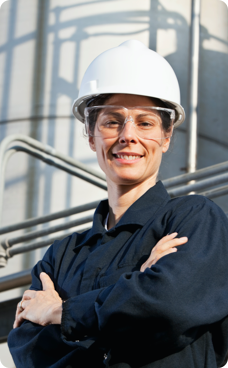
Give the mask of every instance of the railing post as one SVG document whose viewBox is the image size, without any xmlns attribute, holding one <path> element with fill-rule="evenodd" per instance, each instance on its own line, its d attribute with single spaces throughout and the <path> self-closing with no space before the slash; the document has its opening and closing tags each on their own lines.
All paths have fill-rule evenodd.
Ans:
<svg viewBox="0 0 228 368">
<path fill-rule="evenodd" d="M 191 36 L 190 59 L 190 66 L 189 83 L 190 87 L 189 94 L 189 109 L 188 134 L 188 140 L 187 145 L 188 149 L 187 156 L 187 172 L 190 173 L 196 171 L 197 163 L 197 137 L 198 103 L 198 85 L 199 63 L 199 55 L 200 33 L 200 16 L 201 0 L 192 0 L 192 9 L 191 32 Z"/>
</svg>

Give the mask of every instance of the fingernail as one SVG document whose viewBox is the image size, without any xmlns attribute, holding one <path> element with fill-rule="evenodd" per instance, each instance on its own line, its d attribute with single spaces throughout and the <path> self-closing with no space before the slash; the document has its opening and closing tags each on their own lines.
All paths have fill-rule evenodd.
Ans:
<svg viewBox="0 0 228 368">
<path fill-rule="evenodd" d="M 172 248 L 173 252 L 176 252 L 177 250 L 177 248 Z"/>
</svg>

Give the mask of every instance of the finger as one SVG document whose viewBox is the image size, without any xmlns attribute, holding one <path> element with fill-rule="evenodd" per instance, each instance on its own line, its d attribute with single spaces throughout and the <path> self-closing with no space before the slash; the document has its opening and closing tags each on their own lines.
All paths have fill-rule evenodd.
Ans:
<svg viewBox="0 0 228 368">
<path fill-rule="evenodd" d="M 177 252 L 177 248 L 171 248 L 167 250 L 162 253 L 158 254 L 157 255 L 155 258 L 150 257 L 141 267 L 140 270 L 142 272 L 144 272 L 146 268 L 150 268 L 152 265 L 156 264 L 156 263 L 158 260 L 166 255 Z"/>
<path fill-rule="evenodd" d="M 148 263 L 150 263 L 149 266 L 150 267 L 155 264 L 156 264 L 158 260 L 169 254 L 171 254 L 177 252 L 177 248 L 171 248 L 169 249 L 168 249 L 165 251 L 157 255 L 155 259 L 150 262 Z"/>
<path fill-rule="evenodd" d="M 168 244 L 165 244 L 164 250 L 165 250 L 172 247 L 178 246 L 184 244 L 188 242 L 188 238 L 186 237 L 182 237 L 180 238 L 176 238 L 171 240 L 166 243 Z"/>
<path fill-rule="evenodd" d="M 13 328 L 16 328 L 20 326 L 25 319 L 24 316 L 24 312 L 21 312 L 17 317 L 17 318 L 14 323 Z"/>
<path fill-rule="evenodd" d="M 23 299 L 23 296 L 21 300 L 17 305 L 17 306 L 15 314 L 15 320 L 16 320 L 19 314 L 23 312 L 24 308 L 24 305 L 25 299 Z M 31 298 L 28 299 L 31 300 Z"/>
<path fill-rule="evenodd" d="M 22 297 L 23 300 L 35 298 L 37 291 L 33 290 L 26 290 L 23 295 L 23 299 Z"/>
<path fill-rule="evenodd" d="M 44 291 L 47 290 L 55 290 L 55 289 L 54 285 L 52 281 L 48 275 L 46 273 L 42 272 L 40 275 L 41 283 L 42 281 L 42 286 Z"/>
<path fill-rule="evenodd" d="M 153 249 L 159 252 L 162 252 L 170 248 L 184 244 L 189 241 L 187 237 L 182 237 L 180 238 L 176 238 L 169 240 L 162 244 L 157 244 Z"/>
<path fill-rule="evenodd" d="M 20 307 L 20 301 L 17 305 L 15 316 L 14 325 L 13 323 L 13 328 L 16 328 L 14 326 L 18 316 L 22 311 Z"/>
<path fill-rule="evenodd" d="M 25 318 L 22 318 L 20 317 L 23 312 L 24 311 L 20 311 L 20 313 L 18 313 L 15 319 L 13 326 L 13 328 L 16 328 L 20 326 L 24 319 Z"/>
<path fill-rule="evenodd" d="M 16 319 L 15 317 L 15 320 L 13 324 L 13 329 L 17 328 L 18 326 L 18 315 Z"/>
<path fill-rule="evenodd" d="M 165 243 L 170 240 L 171 240 L 177 236 L 178 234 L 177 232 L 173 232 L 175 233 L 168 234 L 162 238 L 158 241 L 157 245 L 161 245 Z"/>
<path fill-rule="evenodd" d="M 24 299 L 22 303 L 22 305 L 23 311 L 28 305 L 29 307 L 30 302 L 31 304 L 31 299 L 26 300 Z"/>
</svg>

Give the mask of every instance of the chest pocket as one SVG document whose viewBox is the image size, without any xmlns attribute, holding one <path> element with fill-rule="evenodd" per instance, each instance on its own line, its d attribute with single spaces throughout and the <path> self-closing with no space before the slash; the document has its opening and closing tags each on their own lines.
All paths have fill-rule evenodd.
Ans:
<svg viewBox="0 0 228 368">
<path fill-rule="evenodd" d="M 112 251 L 115 253 L 113 258 L 109 265 L 105 270 L 101 271 L 100 275 L 97 277 L 96 288 L 106 287 L 114 284 L 118 281 L 122 274 L 129 272 L 138 271 L 140 270 L 141 265 L 145 262 L 149 255 L 153 246 L 157 243 L 156 242 L 153 230 L 150 228 L 144 228 L 137 228 L 133 230 L 131 235 L 126 233 L 125 241 L 123 241 L 123 235 L 121 234 L 116 237 L 111 244 L 111 248 L 108 252 L 110 257 Z M 116 251 L 119 246 L 118 252 Z"/>
<path fill-rule="evenodd" d="M 114 284 L 118 281 L 122 274 L 123 274 L 127 272 L 132 272 L 135 268 L 135 266 L 133 265 L 129 265 L 122 267 L 118 268 L 114 271 L 110 273 L 109 272 L 107 273 L 101 274 L 98 280 L 98 288 L 106 287 Z"/>
<path fill-rule="evenodd" d="M 156 237 L 154 233 L 153 228 L 144 228 L 138 229 L 135 233 L 126 243 L 122 254 L 118 264 L 118 268 L 124 268 L 129 265 L 133 270 L 140 270 L 141 265 L 144 263 L 149 256 L 153 247 L 156 245 L 157 241 Z"/>
</svg>

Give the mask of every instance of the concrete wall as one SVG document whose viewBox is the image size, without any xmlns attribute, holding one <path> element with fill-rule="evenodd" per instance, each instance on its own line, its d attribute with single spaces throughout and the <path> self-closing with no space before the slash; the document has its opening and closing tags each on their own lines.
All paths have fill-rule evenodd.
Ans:
<svg viewBox="0 0 228 368">
<path fill-rule="evenodd" d="M 138 39 L 167 58 L 179 78 L 183 105 L 188 113 L 188 93 L 189 79 L 188 72 L 191 11 L 191 0 L 93 0 L 89 1 L 73 0 L 7 0 L 0 9 L 0 141 L 12 134 L 21 133 L 39 140 L 74 158 L 99 170 L 94 153 L 91 152 L 83 135 L 81 123 L 75 121 L 71 114 L 71 105 L 77 95 L 81 79 L 89 63 L 104 50 L 118 45 L 128 39 Z M 202 0 L 199 79 L 199 119 L 198 168 L 200 168 L 228 160 L 227 100 L 228 92 L 228 9 L 221 0 Z M 105 197 L 105 192 L 31 158 L 24 153 L 16 153 L 7 164 L 1 227 L 24 219 L 49 213 Z M 170 150 L 164 157 L 160 173 L 162 179 L 184 173 L 186 166 L 186 122 L 175 134 Z M 16 256 L 9 260 L 6 268 L 0 270 L 1 276 L 32 267 L 42 255 L 44 249 L 21 256 Z M 0 358 L 6 366 L 13 367 L 12 362 L 4 344 L 0 348 Z M 0 301 L 21 295 L 22 289 L 2 293 Z M 215 200 L 224 210 L 228 211 L 228 196 Z"/>
</svg>

